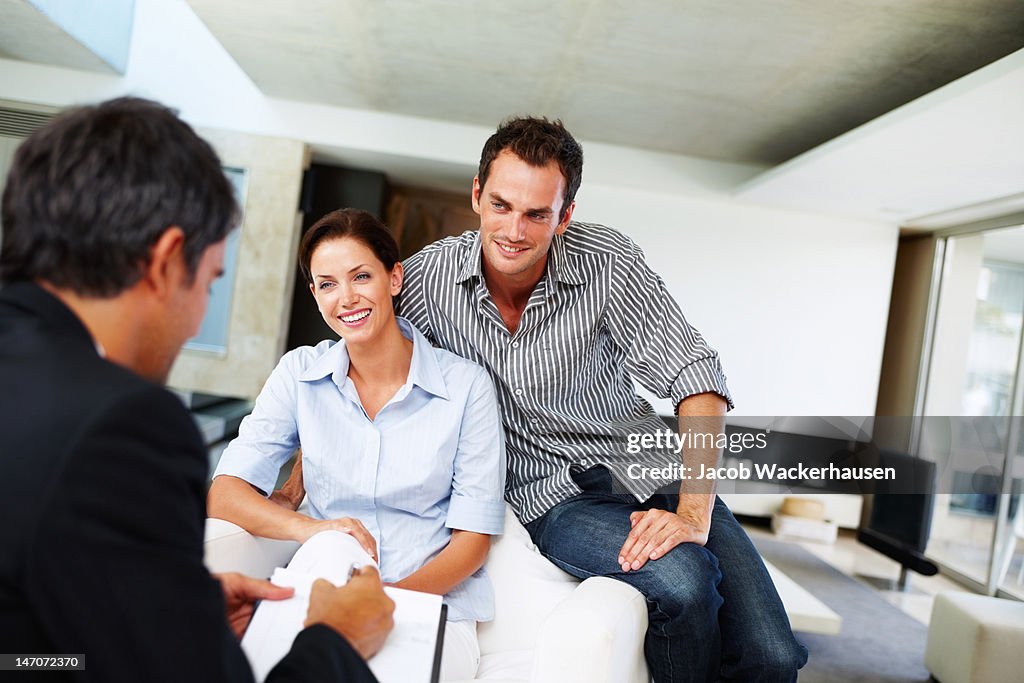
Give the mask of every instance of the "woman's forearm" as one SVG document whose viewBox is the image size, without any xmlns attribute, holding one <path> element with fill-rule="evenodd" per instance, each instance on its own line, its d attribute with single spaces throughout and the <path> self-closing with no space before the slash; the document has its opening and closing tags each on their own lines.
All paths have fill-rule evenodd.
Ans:
<svg viewBox="0 0 1024 683">
<path fill-rule="evenodd" d="M 210 516 L 233 522 L 255 535 L 270 538 L 292 540 L 303 542 L 311 535 L 309 530 L 314 522 L 311 518 L 274 503 L 267 499 L 243 479 L 227 475 L 222 475 L 215 478 L 209 490 L 206 513 Z"/>
<path fill-rule="evenodd" d="M 450 542 L 439 554 L 418 570 L 394 584 L 396 587 L 442 595 L 446 594 L 484 565 L 492 538 L 488 535 L 461 530 L 454 530 Z"/>
</svg>

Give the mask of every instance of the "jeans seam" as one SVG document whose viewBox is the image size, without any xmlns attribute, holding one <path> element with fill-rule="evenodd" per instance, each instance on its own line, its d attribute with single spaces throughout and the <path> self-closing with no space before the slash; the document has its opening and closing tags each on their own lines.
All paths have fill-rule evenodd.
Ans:
<svg viewBox="0 0 1024 683">
<path fill-rule="evenodd" d="M 660 655 L 663 659 L 662 663 L 667 671 L 669 681 L 675 680 L 675 668 L 672 653 L 673 649 L 670 644 L 673 637 L 666 634 L 659 634 L 652 628 L 649 620 L 646 636 L 648 638 L 654 637 L 654 638 L 665 641 L 664 645 L 659 646 Z M 666 619 L 670 618 L 667 612 L 662 609 L 659 602 L 644 595 L 645 601 L 656 611 Z"/>
</svg>

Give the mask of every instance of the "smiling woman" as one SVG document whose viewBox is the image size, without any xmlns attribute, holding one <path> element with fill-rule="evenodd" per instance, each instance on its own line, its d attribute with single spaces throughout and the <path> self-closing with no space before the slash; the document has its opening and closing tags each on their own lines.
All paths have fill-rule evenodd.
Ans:
<svg viewBox="0 0 1024 683">
<path fill-rule="evenodd" d="M 346 208 L 326 215 L 308 230 L 299 249 L 300 267 L 323 319 L 342 338 L 296 349 L 285 355 L 263 388 L 253 410 L 221 458 L 209 496 L 209 515 L 232 521 L 256 535 L 305 542 L 320 531 L 336 530 L 352 535 L 378 563 L 383 581 L 401 587 L 444 595 L 449 609 L 441 674 L 448 678 L 472 678 L 477 665 L 476 622 L 493 618 L 493 597 L 489 580 L 482 569 L 492 535 L 503 531 L 505 455 L 503 437 L 492 381 L 482 368 L 447 351 L 434 348 L 411 324 L 395 315 L 392 298 L 401 291 L 403 275 L 397 247 L 388 230 L 369 213 Z M 280 468 L 300 446 L 309 512 L 308 516 L 268 501 Z"/>
<path fill-rule="evenodd" d="M 300 265 L 322 316 L 330 328 L 345 340 L 350 356 L 380 355 L 382 343 L 394 360 L 391 380 L 401 379 L 398 386 L 402 384 L 411 359 L 412 342 L 402 337 L 394 318 L 393 298 L 401 291 L 403 271 L 398 259 L 398 249 L 390 235 L 369 213 L 353 210 L 340 210 L 327 215 L 311 227 L 304 237 L 300 249 Z M 374 346 L 371 353 L 368 342 Z"/>
</svg>

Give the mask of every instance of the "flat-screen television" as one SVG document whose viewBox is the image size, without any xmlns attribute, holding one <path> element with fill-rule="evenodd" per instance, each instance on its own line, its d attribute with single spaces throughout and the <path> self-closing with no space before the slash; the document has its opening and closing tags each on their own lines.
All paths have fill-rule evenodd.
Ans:
<svg viewBox="0 0 1024 683">
<path fill-rule="evenodd" d="M 878 466 L 896 468 L 896 478 L 893 482 L 878 481 L 870 499 L 870 511 L 867 521 L 858 531 L 858 540 L 898 562 L 905 567 L 925 575 L 934 575 L 938 567 L 924 556 L 930 532 L 934 499 L 936 468 L 933 462 L 895 451 L 879 450 L 878 455 Z"/>
</svg>

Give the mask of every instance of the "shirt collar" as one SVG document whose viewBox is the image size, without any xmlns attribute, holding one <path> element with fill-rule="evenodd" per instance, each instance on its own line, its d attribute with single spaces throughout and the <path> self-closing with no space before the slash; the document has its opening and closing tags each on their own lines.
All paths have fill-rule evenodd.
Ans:
<svg viewBox="0 0 1024 683">
<path fill-rule="evenodd" d="M 564 235 L 555 235 L 550 248 L 546 271 L 550 279 L 567 284 L 577 285 L 584 284 L 584 280 L 579 270 L 568 255 Z M 482 278 L 482 249 L 480 240 L 479 231 L 476 231 L 464 257 L 456 277 L 456 283 L 460 284 L 474 277 Z M 567 229 L 571 229 L 572 223 Z"/>
<path fill-rule="evenodd" d="M 449 396 L 445 380 L 433 348 L 430 343 L 408 320 L 396 316 L 396 320 L 403 335 L 413 343 L 413 351 L 408 378 L 406 384 L 410 386 L 418 386 L 429 393 L 446 400 Z M 329 376 L 340 389 L 349 381 L 347 376 L 350 360 L 344 340 L 339 340 L 312 362 L 308 368 L 297 377 L 301 381 L 316 381 Z"/>
<path fill-rule="evenodd" d="M 438 361 L 436 352 L 427 338 L 407 320 L 398 316 L 396 319 L 404 336 L 413 342 L 413 356 L 411 362 L 409 376 L 407 383 L 418 386 L 429 393 L 446 400 L 449 398 L 446 383 Z"/>
<path fill-rule="evenodd" d="M 482 279 L 483 275 L 482 270 L 482 252 L 479 229 L 477 230 L 470 241 L 456 277 L 456 283 L 460 284 L 468 280 L 473 277 L 478 277 Z"/>
<path fill-rule="evenodd" d="M 549 253 L 548 264 L 548 273 L 553 280 L 563 283 L 575 285 L 584 284 L 584 280 L 573 259 L 569 256 L 566 244 L 565 233 L 554 237 Z M 572 230 L 572 223 L 570 223 L 566 230 Z"/>
</svg>

